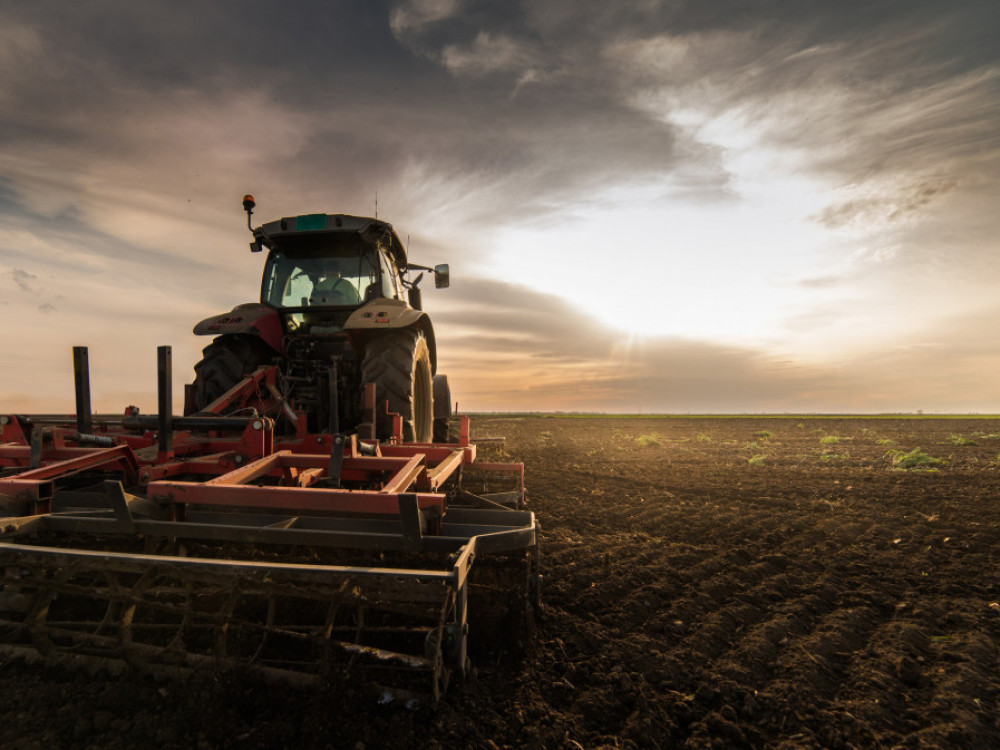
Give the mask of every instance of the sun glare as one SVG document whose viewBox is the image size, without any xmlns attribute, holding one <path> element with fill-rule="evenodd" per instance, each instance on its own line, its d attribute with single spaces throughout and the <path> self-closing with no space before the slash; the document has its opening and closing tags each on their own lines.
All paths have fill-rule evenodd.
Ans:
<svg viewBox="0 0 1000 750">
<path fill-rule="evenodd" d="M 601 208 L 572 216 L 555 226 L 510 229 L 498 241 L 503 250 L 494 256 L 495 272 L 572 302 L 609 327 L 637 336 L 679 336 L 728 343 L 760 343 L 782 336 L 784 321 L 824 295 L 823 290 L 807 290 L 799 281 L 826 273 L 833 255 L 819 227 L 801 217 L 811 214 L 815 202 L 794 181 L 774 182 L 766 194 L 728 203 L 695 206 L 658 189 L 659 196 L 643 190 L 626 200 L 619 194 L 597 204 Z"/>
</svg>

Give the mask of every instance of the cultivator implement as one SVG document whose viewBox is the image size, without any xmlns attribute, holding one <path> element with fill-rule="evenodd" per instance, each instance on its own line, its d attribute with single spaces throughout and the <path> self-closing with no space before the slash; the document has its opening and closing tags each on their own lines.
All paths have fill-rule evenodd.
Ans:
<svg viewBox="0 0 1000 750">
<path fill-rule="evenodd" d="M 533 514 L 525 509 L 522 465 L 478 461 L 467 418 L 461 417 L 458 443 L 403 443 L 400 434 L 383 444 L 373 439 L 377 393 L 366 393 L 369 420 L 356 434 L 310 433 L 288 404 L 276 404 L 295 426 L 295 435 L 277 435 L 264 403 L 277 400 L 273 368 L 262 367 L 202 412 L 181 418 L 170 413 L 170 348 L 159 348 L 159 414 L 150 418 L 130 408 L 122 417 L 90 414 L 86 350 L 74 350 L 77 410 L 74 416 L 0 416 L 0 572 L 0 641 L 32 646 L 41 654 L 122 659 L 141 670 L 166 671 L 208 667 L 245 669 L 292 682 L 310 682 L 361 672 L 386 689 L 439 696 L 452 676 L 467 673 L 470 651 L 494 652 L 517 640 L 538 604 L 538 536 Z"/>
</svg>

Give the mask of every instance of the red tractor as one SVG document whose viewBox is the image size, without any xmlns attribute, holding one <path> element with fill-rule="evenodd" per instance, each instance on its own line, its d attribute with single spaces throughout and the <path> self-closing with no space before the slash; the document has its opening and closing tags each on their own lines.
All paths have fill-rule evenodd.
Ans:
<svg viewBox="0 0 1000 750">
<path fill-rule="evenodd" d="M 204 320 L 194 327 L 195 334 L 216 336 L 195 368 L 195 381 L 187 388 L 185 414 L 221 411 L 216 402 L 261 365 L 277 364 L 280 375 L 269 406 L 281 432 L 356 432 L 365 418 L 364 387 L 373 382 L 376 388 L 375 433 L 380 440 L 392 436 L 392 414 L 401 416 L 404 442 L 447 442 L 451 402 L 446 375 L 438 374 L 436 343 L 431 319 L 422 311 L 420 283 L 424 271 L 433 272 L 436 288 L 449 286 L 449 268 L 443 264 L 432 268 L 409 263 L 405 248 L 390 224 L 377 219 L 338 214 L 310 214 L 288 217 L 253 228 L 250 222 L 255 201 L 249 194 L 243 202 L 253 236 L 252 252 L 267 251 L 259 302 L 238 305 L 231 312 Z M 406 278 L 409 271 L 419 271 L 415 279 Z M 229 405 L 222 411 L 231 411 L 239 405 Z"/>
</svg>

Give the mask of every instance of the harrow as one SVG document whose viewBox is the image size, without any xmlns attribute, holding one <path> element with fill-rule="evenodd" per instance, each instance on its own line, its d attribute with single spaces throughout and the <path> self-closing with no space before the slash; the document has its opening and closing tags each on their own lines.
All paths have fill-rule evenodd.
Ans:
<svg viewBox="0 0 1000 750">
<path fill-rule="evenodd" d="M 478 460 L 467 417 L 460 417 L 457 443 L 404 443 L 398 416 L 394 437 L 381 443 L 375 439 L 377 395 L 372 384 L 365 391 L 365 419 L 355 434 L 307 432 L 305 416 L 284 407 L 295 434 L 280 435 L 261 404 L 275 396 L 275 366 L 261 366 L 205 409 L 188 417 L 171 414 L 171 348 L 158 348 L 158 414 L 148 417 L 131 406 L 121 415 L 91 414 L 87 348 L 74 347 L 75 415 L 0 415 L 0 640 L 13 648 L 34 648 L 46 658 L 120 659 L 140 670 L 242 669 L 298 684 L 361 673 L 386 690 L 440 697 L 451 677 L 469 673 L 471 653 L 497 651 L 520 638 L 539 602 L 538 532 L 533 513 L 524 509 L 523 465 Z"/>
</svg>

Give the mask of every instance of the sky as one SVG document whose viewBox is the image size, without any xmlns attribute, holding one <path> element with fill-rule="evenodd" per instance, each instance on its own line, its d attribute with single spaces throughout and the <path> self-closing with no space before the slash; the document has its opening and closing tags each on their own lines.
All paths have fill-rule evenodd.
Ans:
<svg viewBox="0 0 1000 750">
<path fill-rule="evenodd" d="M 197 321 L 258 297 L 262 257 L 250 254 L 242 195 L 256 196 L 256 221 L 316 212 L 377 215 L 393 224 L 417 264 L 450 263 L 452 286 L 423 293 L 439 344 L 439 364 L 462 411 L 755 412 L 1000 412 L 1000 71 L 1000 4 L 993 0 L 809 1 L 507 0 L 93 1 L 85 3 L 0 0 L 0 399 L 0 412 L 72 411 L 72 345 L 88 345 L 94 408 L 115 413 L 131 403 L 155 412 L 156 345 L 171 344 L 177 399 L 207 341 L 190 333 Z"/>
</svg>

